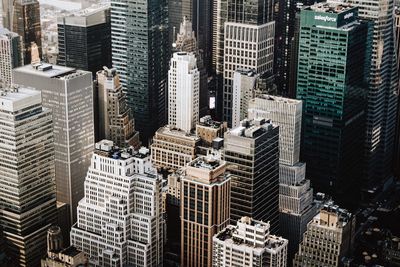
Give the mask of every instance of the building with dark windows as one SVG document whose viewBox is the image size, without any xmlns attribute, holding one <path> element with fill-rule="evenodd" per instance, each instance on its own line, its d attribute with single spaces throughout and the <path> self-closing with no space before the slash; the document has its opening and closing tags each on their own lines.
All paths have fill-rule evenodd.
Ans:
<svg viewBox="0 0 400 267">
<path fill-rule="evenodd" d="M 361 176 L 363 152 L 363 140 L 365 129 L 365 115 L 371 41 L 368 34 L 370 24 L 362 22 L 358 19 L 358 9 L 344 4 L 328 4 L 316 4 L 301 11 L 297 85 L 297 98 L 303 100 L 303 118 L 301 154 L 303 161 L 307 162 L 307 175 L 316 190 L 328 193 L 338 201 L 356 204 L 357 196 L 358 180 Z"/>
<path fill-rule="evenodd" d="M 107 5 L 103 5 L 89 8 L 66 16 L 58 18 L 58 42 L 59 50 L 58 65 L 65 66 L 92 72 L 93 78 L 96 78 L 96 72 L 102 69 L 104 66 L 111 67 L 111 36 L 110 7 Z"/>
<path fill-rule="evenodd" d="M 21 37 L 17 34 L 9 31 L 9 30 L 0 27 L 0 82 L 10 85 L 12 81 L 12 69 L 23 65 L 23 58 L 22 47 L 23 45 Z"/>
<path fill-rule="evenodd" d="M 257 118 L 253 120 L 243 120 L 239 126 L 225 133 L 223 158 L 228 164 L 227 170 L 232 174 L 231 203 L 231 222 L 235 223 L 242 217 L 247 216 L 256 220 L 269 221 L 271 226 L 271 233 L 276 234 L 279 227 L 279 131 L 279 127 L 264 119 Z"/>
<path fill-rule="evenodd" d="M 113 67 L 120 73 L 121 82 L 127 94 L 127 101 L 133 112 L 136 124 L 136 130 L 140 131 L 140 136 L 143 143 L 146 144 L 160 126 L 164 125 L 166 121 L 167 74 L 168 70 L 170 55 L 170 46 L 168 43 L 168 4 L 166 0 L 111 0 L 111 14 Z"/>
<path fill-rule="evenodd" d="M 21 36 L 24 44 L 24 64 L 31 64 L 31 49 L 32 43 L 36 43 L 38 47 L 39 55 L 42 56 L 41 45 L 41 34 L 40 13 L 40 9 L 38 0 L 15 0 L 13 7 L 13 16 L 12 20 L 13 22 L 11 30 Z"/>
<path fill-rule="evenodd" d="M 359 8 L 359 18 L 373 21 L 372 38 L 372 54 L 369 58 L 373 58 L 369 71 L 370 77 L 369 83 L 366 127 L 367 127 L 364 146 L 365 156 L 365 161 L 362 185 L 364 196 L 371 193 L 379 193 L 384 183 L 392 177 L 392 167 L 394 148 L 395 146 L 396 112 L 398 97 L 398 75 L 396 65 L 396 55 L 394 41 L 394 0 L 382 1 L 348 0 L 348 3 Z"/>
<path fill-rule="evenodd" d="M 0 219 L 0 224 L 7 249 L 7 254 L 16 264 L 10 264 L 5 266 L 19 266 L 23 267 L 38 266 L 41 258 L 46 252 L 46 233 L 51 224 L 55 223 L 57 218 L 54 170 L 54 152 L 53 123 L 51 111 L 42 106 L 41 92 L 21 86 L 15 86 L 4 88 L 0 87 L 0 121 L 2 133 L 0 137 L 0 155 L 1 159 L 0 170 L 0 208 L 1 212 Z"/>
</svg>

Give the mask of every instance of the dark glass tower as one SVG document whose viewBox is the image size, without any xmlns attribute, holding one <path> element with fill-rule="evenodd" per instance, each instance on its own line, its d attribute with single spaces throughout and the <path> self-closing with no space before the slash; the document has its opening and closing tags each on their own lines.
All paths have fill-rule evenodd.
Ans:
<svg viewBox="0 0 400 267">
<path fill-rule="evenodd" d="M 263 119 L 255 119 L 253 120 L 243 120 L 240 126 L 231 130 L 225 134 L 223 159 L 228 163 L 227 171 L 232 174 L 231 179 L 231 222 L 237 222 L 242 216 L 247 216 L 256 220 L 269 221 L 271 225 L 271 233 L 276 234 L 279 227 L 279 142 L 279 127 Z"/>
<path fill-rule="evenodd" d="M 96 72 L 102 69 L 104 66 L 111 67 L 111 34 L 110 11 L 110 7 L 106 6 L 102 6 L 94 9 L 92 8 L 64 17 L 58 18 L 58 35 L 59 53 L 58 64 L 64 66 L 71 67 L 92 72 L 93 80 L 96 76 Z"/>
<path fill-rule="evenodd" d="M 40 15 L 40 11 L 39 2 L 36 0 L 15 0 L 13 8 L 13 26 L 12 31 L 16 33 L 21 36 L 24 44 L 24 64 L 31 64 L 31 48 L 32 42 L 36 43 L 39 49 L 40 57 L 42 53 L 41 46 L 41 32 Z"/>
<path fill-rule="evenodd" d="M 127 94 L 127 101 L 133 111 L 136 124 L 136 128 L 140 133 L 142 141 L 145 145 L 154 134 L 158 127 L 165 124 L 166 120 L 166 81 L 169 62 L 169 56 L 170 46 L 168 42 L 168 4 L 166 0 L 139 0 L 139 1 L 127 0 L 121 1 L 111 0 L 112 47 L 113 66 L 120 73 L 121 81 Z"/>
<path fill-rule="evenodd" d="M 315 189 L 331 194 L 340 202 L 356 204 L 357 195 L 355 189 L 362 172 L 363 146 L 363 139 L 365 131 L 365 122 L 366 98 L 368 87 L 371 45 L 370 24 L 358 20 L 358 9 L 343 5 L 316 4 L 301 11 L 300 16 L 300 27 L 297 84 L 297 98 L 303 100 L 303 130 L 302 158 L 307 164 L 307 175 L 311 180 Z"/>
</svg>

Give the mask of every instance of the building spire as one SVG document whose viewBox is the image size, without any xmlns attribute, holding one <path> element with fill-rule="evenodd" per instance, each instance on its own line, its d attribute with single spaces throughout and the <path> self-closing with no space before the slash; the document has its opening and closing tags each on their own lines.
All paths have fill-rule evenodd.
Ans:
<svg viewBox="0 0 400 267">
<path fill-rule="evenodd" d="M 31 45 L 31 65 L 36 65 L 41 63 L 41 59 L 39 53 L 39 49 L 36 43 L 34 42 L 32 42 Z"/>
</svg>

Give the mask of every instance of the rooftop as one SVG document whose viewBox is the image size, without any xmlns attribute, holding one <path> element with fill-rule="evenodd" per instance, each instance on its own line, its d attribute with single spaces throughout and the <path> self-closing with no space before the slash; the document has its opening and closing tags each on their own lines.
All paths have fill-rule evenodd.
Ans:
<svg viewBox="0 0 400 267">
<path fill-rule="evenodd" d="M 9 31 L 7 28 L 1 28 L 0 26 L 0 39 L 3 36 L 7 35 L 8 36 L 14 37 L 18 36 L 18 34 L 14 32 Z"/>
<path fill-rule="evenodd" d="M 6 111 L 13 112 L 31 106 L 36 105 L 41 103 L 41 92 L 33 89 L 34 88 L 29 88 L 21 87 L 17 85 L 13 85 L 9 87 L 3 87 L 2 88 L 0 84 L 0 110 L 4 110 Z"/>
<path fill-rule="evenodd" d="M 61 78 L 66 77 L 71 74 L 80 73 L 88 73 L 84 71 L 77 71 L 76 69 L 62 66 L 49 64 L 45 63 L 39 63 L 41 64 L 32 65 L 30 64 L 20 67 L 14 69 L 14 72 L 17 72 L 29 74 L 36 75 L 48 78 L 63 79 Z"/>
<path fill-rule="evenodd" d="M 255 70 L 251 69 L 252 70 L 244 69 L 238 69 L 236 70 L 235 71 L 235 72 L 240 73 L 242 75 L 244 75 L 250 77 L 256 77 L 257 75 Z"/>
<path fill-rule="evenodd" d="M 317 3 L 309 7 L 311 11 L 312 10 L 318 12 L 330 13 L 339 14 L 346 11 L 355 8 L 349 4 L 343 3 L 337 4 L 339 3 L 331 3 L 323 2 L 321 3 Z"/>
<path fill-rule="evenodd" d="M 82 252 L 73 246 L 71 246 L 61 251 L 61 253 L 68 256 L 73 257 L 81 253 L 82 253 Z"/>
<path fill-rule="evenodd" d="M 170 127 L 171 126 L 166 125 L 166 126 L 159 128 L 156 133 L 170 136 L 174 137 L 178 137 L 186 139 L 190 141 L 197 141 L 201 139 L 196 135 L 191 133 L 188 133 L 179 129 Z"/>
<path fill-rule="evenodd" d="M 103 140 L 101 141 L 96 143 L 95 146 L 95 153 L 104 157 L 108 157 L 116 160 L 120 159 L 137 158 L 142 159 L 150 156 L 150 151 L 147 147 L 142 147 L 138 150 L 134 150 L 133 148 L 120 148 L 116 146 L 115 147 L 113 142 L 109 140 Z"/>
<path fill-rule="evenodd" d="M 101 4 L 97 5 L 94 5 L 82 10 L 80 10 L 58 18 L 57 20 L 58 24 L 62 24 L 85 27 L 99 24 L 109 22 L 109 15 L 105 15 L 110 9 L 110 5 L 106 4 Z"/>
<path fill-rule="evenodd" d="M 258 137 L 267 132 L 279 126 L 277 126 L 271 123 L 271 121 L 264 118 L 256 118 L 252 120 L 246 119 L 241 121 L 240 126 L 237 127 L 230 130 L 227 134 L 230 135 L 253 139 Z"/>
<path fill-rule="evenodd" d="M 254 100 L 258 98 L 261 99 L 276 102 L 290 104 L 298 104 L 303 102 L 300 100 L 288 98 L 286 98 L 278 96 L 274 96 L 266 94 L 259 94 L 261 95 L 256 95 L 258 96 L 254 99 L 252 99 L 252 101 L 256 101 Z"/>
<path fill-rule="evenodd" d="M 189 163 L 189 166 L 199 169 L 210 170 L 214 170 L 218 168 L 220 166 L 224 163 L 219 160 L 212 157 L 198 157 Z"/>
<path fill-rule="evenodd" d="M 207 127 L 216 128 L 214 129 L 220 128 L 223 123 L 221 122 L 215 121 L 210 117 L 212 116 L 208 115 L 201 118 L 200 119 L 198 125 L 204 126 Z"/>
</svg>

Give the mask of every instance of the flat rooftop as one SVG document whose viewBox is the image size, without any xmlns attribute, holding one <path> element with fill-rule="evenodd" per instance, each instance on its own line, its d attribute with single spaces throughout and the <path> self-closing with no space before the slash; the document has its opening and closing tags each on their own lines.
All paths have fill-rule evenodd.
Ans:
<svg viewBox="0 0 400 267">
<path fill-rule="evenodd" d="M 221 127 L 222 124 L 223 126 L 223 122 L 214 121 L 211 117 L 212 116 L 208 115 L 201 118 L 200 119 L 198 123 L 198 125 L 206 127 L 214 128 L 217 129 Z"/>
<path fill-rule="evenodd" d="M 217 159 L 210 157 L 199 157 L 189 163 L 188 165 L 195 168 L 199 169 L 210 170 L 214 170 L 223 165 L 223 163 Z"/>
<path fill-rule="evenodd" d="M 330 13 L 339 14 L 343 12 L 347 11 L 354 8 L 354 6 L 349 5 L 351 4 L 339 3 L 341 4 L 322 2 L 324 3 L 317 3 L 313 5 L 310 6 L 309 9 L 314 11 L 319 12 Z"/>
<path fill-rule="evenodd" d="M 173 137 L 177 137 L 185 139 L 192 141 L 197 141 L 201 139 L 196 135 L 191 133 L 188 133 L 179 129 L 173 128 L 167 125 L 158 129 L 156 133 Z"/>
<path fill-rule="evenodd" d="M 33 89 L 34 88 L 26 88 L 15 85 L 11 87 L 0 88 L 0 110 L 12 112 L 26 108 L 31 106 L 36 105 L 41 103 L 41 92 Z"/>
<path fill-rule="evenodd" d="M 25 73 L 44 77 L 49 78 L 60 78 L 67 75 L 76 73 L 76 69 L 62 66 L 49 64 L 45 63 L 40 63 L 42 64 L 33 65 L 29 64 L 21 67 L 16 68 L 12 71 L 16 72 Z"/>
<path fill-rule="evenodd" d="M 252 120 L 246 119 L 240 122 L 240 126 L 234 128 L 227 132 L 228 135 L 237 136 L 252 139 L 254 139 L 271 130 L 279 126 L 277 126 L 271 123 L 271 121 L 263 118 L 256 118 Z"/>
<path fill-rule="evenodd" d="M 266 94 L 256 95 L 255 99 L 259 98 L 260 99 L 265 100 L 282 103 L 291 104 L 298 104 L 303 102 L 301 100 L 286 98 L 278 96 L 274 96 Z"/>
<path fill-rule="evenodd" d="M 150 156 L 150 151 L 149 149 L 145 147 L 141 147 L 139 150 L 135 150 L 131 148 L 120 148 L 116 146 L 115 147 L 113 142 L 109 140 L 104 140 L 97 142 L 95 145 L 95 150 L 94 152 L 99 155 L 104 157 L 108 157 L 117 160 L 121 159 L 124 160 L 130 158 L 136 158 L 143 159 Z"/>
</svg>

